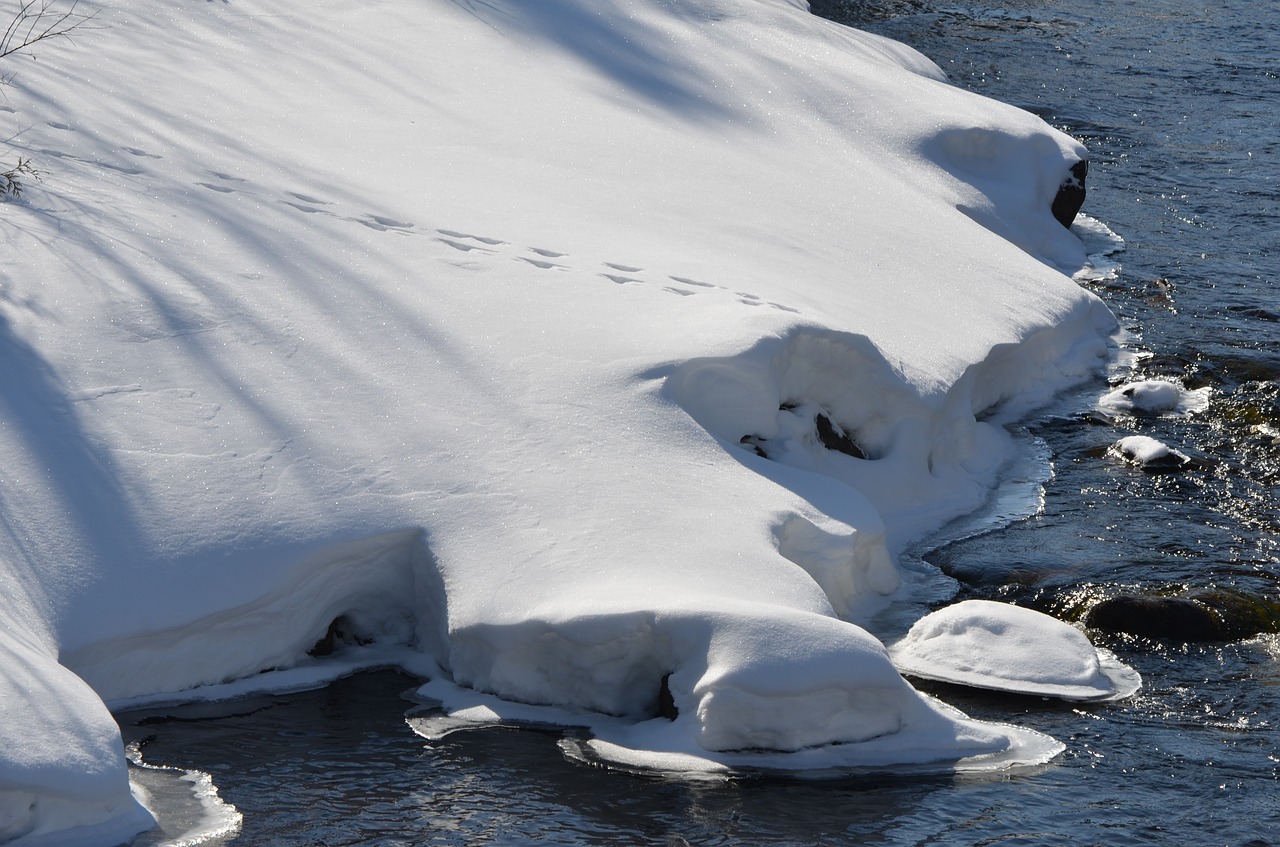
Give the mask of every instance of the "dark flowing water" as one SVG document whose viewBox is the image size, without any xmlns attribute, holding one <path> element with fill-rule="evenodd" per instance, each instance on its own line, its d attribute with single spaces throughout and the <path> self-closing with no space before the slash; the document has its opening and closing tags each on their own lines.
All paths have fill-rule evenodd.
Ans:
<svg viewBox="0 0 1280 847">
<path fill-rule="evenodd" d="M 833 1 L 826 12 L 915 46 L 938 62 L 958 84 L 1034 111 L 1087 143 L 1092 159 L 1086 212 L 1126 238 L 1119 278 L 1094 285 L 1119 317 L 1139 358 L 1136 376 L 1163 376 L 1214 389 L 1209 412 L 1195 416 L 1104 420 L 1084 413 L 1107 385 L 1087 386 L 1029 427 L 1055 456 L 1043 514 L 930 553 L 928 560 L 959 580 L 961 595 L 1009 599 L 1072 619 L 1117 594 L 1196 596 L 1212 590 L 1267 603 L 1280 599 L 1280 81 L 1280 6 L 1232 0 L 1194 6 L 1172 0 L 1012 0 L 954 5 L 938 0 Z M 977 717 L 1019 723 L 1060 738 L 1069 750 L 1049 767 L 1011 777 L 872 777 L 808 783 L 760 780 L 698 785 L 595 771 L 565 762 L 552 735 L 502 730 L 463 733 L 430 745 L 410 732 L 399 693 L 415 682 L 397 673 L 366 674 L 319 691 L 152 717 L 120 716 L 148 762 L 204 770 L 245 819 L 239 832 L 213 841 L 239 845 L 820 845 L 1280 845 L 1280 642 L 1275 635 L 1193 644 L 1094 634 L 1144 675 L 1144 691 L 1120 705 L 1080 706 L 938 686 L 930 691 Z M 1106 446 L 1135 431 L 1154 436 L 1195 458 L 1195 465 L 1178 473 L 1150 474 L 1108 458 Z"/>
</svg>

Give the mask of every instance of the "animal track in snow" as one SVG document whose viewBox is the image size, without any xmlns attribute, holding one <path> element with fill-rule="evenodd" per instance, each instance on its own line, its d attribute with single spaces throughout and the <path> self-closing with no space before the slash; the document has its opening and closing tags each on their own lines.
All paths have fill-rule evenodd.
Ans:
<svg viewBox="0 0 1280 847">
<path fill-rule="evenodd" d="M 440 258 L 451 265 L 466 269 L 478 269 L 484 265 L 486 257 L 501 256 L 507 261 L 524 263 L 540 270 L 565 272 L 586 269 L 573 263 L 568 253 L 543 246 L 518 246 L 504 239 L 463 230 L 440 227 L 421 229 L 412 222 L 367 211 L 357 214 L 345 214 L 337 203 L 299 190 L 279 190 L 276 201 L 306 214 L 327 216 L 334 219 L 358 224 L 379 232 L 391 231 L 406 236 L 425 234 L 453 251 L 468 254 L 467 258 Z M 687 276 L 663 274 L 670 284 L 660 284 L 651 289 L 684 298 L 700 294 L 716 297 L 728 296 L 745 305 L 770 307 L 778 310 L 799 314 L 800 310 L 772 301 L 746 291 L 734 291 L 727 286 Z M 644 278 L 645 268 L 635 263 L 597 260 L 595 277 L 620 286 L 644 287 L 648 284 Z M 200 182 L 196 184 L 212 191 L 227 194 L 242 189 L 221 183 L 246 183 L 244 179 L 226 173 L 210 171 L 216 182 Z M 135 148 L 125 148 L 137 156 L 151 155 Z"/>
<path fill-rule="evenodd" d="M 570 254 L 549 248 L 528 246 L 520 249 L 528 254 L 520 256 L 512 243 L 503 239 L 481 236 L 454 229 L 436 228 L 437 240 L 456 250 L 477 255 L 507 255 L 513 261 L 521 262 L 542 270 L 569 271 L 576 270 L 571 262 L 553 261 L 567 259 Z M 686 276 L 665 275 L 672 284 L 659 286 L 661 291 L 681 297 L 687 297 L 699 294 L 721 296 L 715 292 L 722 292 L 745 305 L 767 307 L 800 315 L 800 310 L 777 302 L 767 301 L 758 295 L 745 291 L 734 291 L 726 286 Z M 645 286 L 647 281 L 636 274 L 643 274 L 645 269 L 639 265 L 614 261 L 602 261 L 599 265 L 606 269 L 597 273 L 597 277 L 620 286 Z M 450 264 L 474 269 L 479 266 L 476 262 L 459 263 L 450 260 Z"/>
<path fill-rule="evenodd" d="M 561 270 L 567 270 L 566 266 L 552 262 L 535 259 L 529 257 L 521 256 L 516 259 L 522 261 L 544 270 L 550 270 L 554 269 Z"/>
<path fill-rule="evenodd" d="M 362 218 L 345 218 L 345 220 L 354 221 L 374 230 L 384 232 L 393 230 L 402 234 L 408 234 L 408 230 L 413 228 L 414 224 L 410 222 L 404 222 L 388 217 L 370 213 Z"/>
<path fill-rule="evenodd" d="M 284 204 L 292 207 L 300 211 L 310 214 L 331 214 L 327 210 L 302 203 L 285 200 Z"/>
<path fill-rule="evenodd" d="M 477 251 L 487 254 L 492 254 L 495 252 L 473 244 L 468 244 L 448 238 L 438 238 L 436 240 L 460 251 L 465 252 Z"/>
<path fill-rule="evenodd" d="M 686 285 L 707 288 L 722 288 L 722 286 L 718 286 L 712 283 L 705 282 L 684 277 L 674 276 L 669 276 L 670 280 Z"/>
<path fill-rule="evenodd" d="M 399 221 L 395 219 L 370 213 L 366 217 L 375 224 L 387 229 L 410 229 L 414 227 L 413 223 Z M 362 219 L 361 223 L 370 224 Z"/>
<path fill-rule="evenodd" d="M 137 175 L 143 173 L 141 169 L 125 165 L 120 165 L 104 161 L 97 161 L 92 163 L 104 168 L 128 175 Z M 87 160 L 80 160 L 88 164 Z"/>
<path fill-rule="evenodd" d="M 491 246 L 498 246 L 507 244 L 504 240 L 473 235 L 452 230 L 439 229 L 435 230 L 440 234 L 452 238 L 473 240 Z"/>
<path fill-rule="evenodd" d="M 327 208 L 333 206 L 334 202 L 296 191 L 286 191 L 287 198 L 281 201 L 286 205 L 308 214 L 321 214 L 333 217 L 339 220 L 360 224 L 371 229 L 382 232 L 393 230 L 404 233 L 416 226 L 411 222 L 402 221 L 388 216 L 368 212 L 358 216 L 339 215 Z"/>
<path fill-rule="evenodd" d="M 103 168 L 127 175 L 137 175 L 144 172 L 140 169 L 125 165 L 116 164 L 96 158 L 90 159 L 62 151 L 48 148 L 42 148 L 36 151 L 42 156 L 59 159 L 63 159 L 93 168 L 94 167 Z"/>
</svg>

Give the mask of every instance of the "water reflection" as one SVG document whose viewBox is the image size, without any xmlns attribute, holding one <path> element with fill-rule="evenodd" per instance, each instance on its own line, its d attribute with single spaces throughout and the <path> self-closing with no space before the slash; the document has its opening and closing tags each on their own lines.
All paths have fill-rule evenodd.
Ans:
<svg viewBox="0 0 1280 847">
<path fill-rule="evenodd" d="M 416 686 L 414 678 L 385 670 L 342 680 L 325 689 L 223 705 L 217 709 L 188 707 L 119 716 L 127 741 L 135 742 L 148 764 L 200 769 L 210 774 L 224 798 L 245 816 L 240 833 L 207 843 L 249 845 L 421 844 L 426 845 L 514 844 L 637 845 L 789 844 L 811 845 L 881 838 L 903 817 L 909 817 L 933 793 L 954 787 L 954 777 L 867 777 L 816 782 L 758 779 L 707 784 L 635 776 L 572 764 L 560 756 L 556 733 L 496 728 L 455 734 L 431 744 L 414 735 L 404 720 L 411 704 L 400 695 Z M 134 843 L 156 843 L 153 835 Z"/>
</svg>

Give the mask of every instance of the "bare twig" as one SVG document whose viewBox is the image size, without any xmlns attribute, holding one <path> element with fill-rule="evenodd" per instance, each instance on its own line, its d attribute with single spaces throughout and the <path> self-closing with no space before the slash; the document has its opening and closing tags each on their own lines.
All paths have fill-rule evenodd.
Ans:
<svg viewBox="0 0 1280 847">
<path fill-rule="evenodd" d="M 20 5 L 0 35 L 0 60 L 45 41 L 61 38 L 71 40 L 73 33 L 83 28 L 96 17 L 97 11 L 86 13 L 79 11 L 79 0 L 70 0 L 69 4 L 62 6 L 63 0 L 19 0 Z M 0 172 L 0 200 L 21 198 L 27 179 L 39 180 L 40 175 L 29 159 L 19 156 L 16 165 Z M 9 84 L 13 74 L 0 74 L 0 89 Z"/>
<path fill-rule="evenodd" d="M 66 9 L 59 10 L 57 0 L 26 0 L 9 22 L 0 38 L 0 59 L 44 41 L 59 38 L 70 39 L 75 31 L 83 27 L 97 15 L 97 10 L 86 14 L 78 11 L 79 0 L 73 0 Z"/>
<path fill-rule="evenodd" d="M 23 180 L 27 178 L 39 180 L 40 174 L 31 164 L 30 159 L 20 157 L 16 165 L 6 171 L 0 172 L 0 200 L 20 198 L 25 187 Z"/>
</svg>

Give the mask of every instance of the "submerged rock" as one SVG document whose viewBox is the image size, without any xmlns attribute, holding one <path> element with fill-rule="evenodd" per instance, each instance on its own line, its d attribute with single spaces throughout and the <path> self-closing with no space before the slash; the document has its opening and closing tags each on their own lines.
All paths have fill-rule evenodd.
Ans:
<svg viewBox="0 0 1280 847">
<path fill-rule="evenodd" d="M 1260 633 L 1280 631 L 1280 601 L 1255 597 L 1237 592 L 1216 590 L 1203 592 L 1187 597 L 1170 597 L 1121 595 L 1104 601 L 1093 607 L 1085 617 L 1086 626 L 1105 632 L 1129 634 L 1149 638 L 1186 643 L 1216 641 L 1231 641 L 1251 637 Z"/>
<path fill-rule="evenodd" d="M 1193 600 L 1182 598 L 1121 595 L 1102 602 L 1090 610 L 1085 619 L 1086 625 L 1104 632 L 1129 634 L 1149 638 L 1190 642 L 1222 639 L 1218 618 L 1206 606 Z"/>
</svg>

